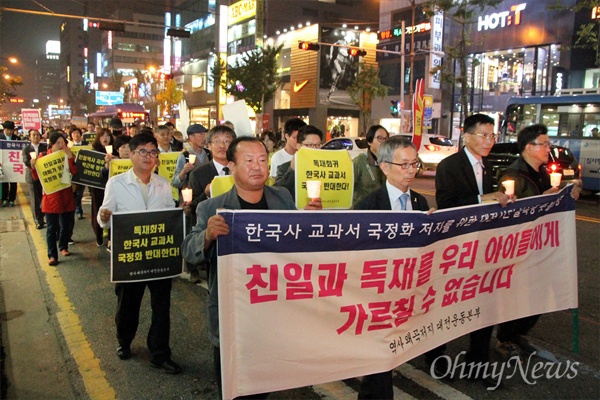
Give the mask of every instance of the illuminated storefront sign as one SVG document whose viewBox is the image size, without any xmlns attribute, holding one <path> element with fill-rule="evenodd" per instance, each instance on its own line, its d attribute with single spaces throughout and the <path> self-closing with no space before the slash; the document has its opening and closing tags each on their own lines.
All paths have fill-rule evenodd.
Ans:
<svg viewBox="0 0 600 400">
<path fill-rule="evenodd" d="M 480 16 L 478 18 L 478 31 L 492 30 L 498 28 L 504 28 L 511 25 L 519 25 L 521 22 L 521 11 L 525 10 L 526 6 L 526 3 L 523 3 L 511 6 L 510 11 L 506 11 Z"/>
<path fill-rule="evenodd" d="M 413 26 L 409 26 L 405 27 L 405 34 L 408 35 L 414 33 L 416 34 L 430 31 L 432 28 L 431 22 L 424 22 Z M 379 40 L 391 39 L 403 36 L 402 35 L 402 31 L 401 27 L 397 27 L 391 30 L 380 31 L 378 35 Z"/>
<path fill-rule="evenodd" d="M 256 15 L 256 0 L 242 0 L 232 5 L 228 8 L 228 12 L 229 16 L 228 21 L 229 25 L 248 19 Z"/>
</svg>

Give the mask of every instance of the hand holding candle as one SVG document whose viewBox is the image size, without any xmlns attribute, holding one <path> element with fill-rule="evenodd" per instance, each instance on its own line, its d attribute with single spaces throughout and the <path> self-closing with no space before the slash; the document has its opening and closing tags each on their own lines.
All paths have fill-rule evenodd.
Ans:
<svg viewBox="0 0 600 400">
<path fill-rule="evenodd" d="M 191 202 L 192 200 L 193 192 L 191 188 L 186 188 L 188 189 L 182 189 L 182 195 L 184 202 Z"/>
<path fill-rule="evenodd" d="M 562 175 L 561 173 L 553 172 L 555 173 L 550 173 L 551 185 L 553 187 L 559 187 L 560 185 Z"/>
<path fill-rule="evenodd" d="M 309 198 L 311 199 L 315 199 L 320 198 L 321 182 L 320 180 L 308 180 L 306 183 L 307 193 Z"/>
<path fill-rule="evenodd" d="M 190 164 L 194 164 L 196 159 L 196 155 L 192 154 L 189 154 L 189 162 Z"/>
<path fill-rule="evenodd" d="M 511 198 L 514 196 L 514 184 L 515 184 L 514 180 L 506 180 L 502 182 L 502 186 L 503 185 L 505 190 L 505 194 Z"/>
<path fill-rule="evenodd" d="M 108 145 L 106 146 L 105 147 L 106 153 L 109 154 L 113 154 L 113 147 L 112 145 Z"/>
<path fill-rule="evenodd" d="M 37 157 L 37 153 L 34 151 L 29 153 L 31 160 L 35 160 Z"/>
</svg>

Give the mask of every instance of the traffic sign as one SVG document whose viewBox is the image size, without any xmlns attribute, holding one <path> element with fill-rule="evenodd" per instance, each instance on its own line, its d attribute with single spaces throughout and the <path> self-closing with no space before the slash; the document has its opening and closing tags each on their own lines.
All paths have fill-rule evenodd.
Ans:
<svg viewBox="0 0 600 400">
<path fill-rule="evenodd" d="M 107 91 L 96 91 L 96 105 L 108 105 L 123 104 L 123 93 L 119 92 Z"/>
</svg>

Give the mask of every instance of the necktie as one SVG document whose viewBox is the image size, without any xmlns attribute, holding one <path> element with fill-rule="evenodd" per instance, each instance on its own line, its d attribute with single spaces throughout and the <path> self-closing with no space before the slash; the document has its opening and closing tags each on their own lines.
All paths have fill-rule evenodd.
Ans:
<svg viewBox="0 0 600 400">
<path fill-rule="evenodd" d="M 479 194 L 482 195 L 483 193 L 483 165 L 479 160 L 475 165 L 476 176 L 476 180 L 478 187 Z"/>
<path fill-rule="evenodd" d="M 403 193 L 399 198 L 401 211 L 402 210 L 406 210 L 407 201 L 409 197 L 407 193 Z"/>
<path fill-rule="evenodd" d="M 229 175 L 229 171 L 230 173 L 228 166 L 227 168 L 226 166 L 222 168 L 222 175 Z"/>
</svg>

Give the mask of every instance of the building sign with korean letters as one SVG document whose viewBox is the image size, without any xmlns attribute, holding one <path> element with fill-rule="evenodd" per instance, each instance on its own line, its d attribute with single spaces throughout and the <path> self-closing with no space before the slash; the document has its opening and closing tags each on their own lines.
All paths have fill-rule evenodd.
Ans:
<svg viewBox="0 0 600 400">
<path fill-rule="evenodd" d="M 225 398 L 325 383 L 392 369 L 433 348 L 477 329 L 521 317 L 577 307 L 577 274 L 575 205 L 570 186 L 558 193 L 519 200 L 503 208 L 498 204 L 479 205 L 437 211 L 429 215 L 415 211 L 297 211 L 293 212 L 245 210 L 220 212 L 229 224 L 230 234 L 218 238 L 219 303 L 221 354 Z M 266 326 L 272 332 L 264 334 Z"/>
<path fill-rule="evenodd" d="M 440 89 L 441 77 L 441 73 L 440 69 L 442 64 L 442 57 L 439 53 L 443 52 L 443 28 L 444 16 L 442 11 L 440 11 L 435 13 L 431 20 L 432 21 L 431 40 L 431 48 L 432 52 L 430 55 L 430 71 L 436 70 L 435 74 L 430 74 L 429 83 L 429 87 L 432 89 Z"/>
<path fill-rule="evenodd" d="M 113 213 L 111 219 L 111 282 L 134 282 L 161 279 L 178 276 L 183 272 L 183 263 L 180 248 L 184 238 L 185 224 L 182 208 L 175 208 L 164 210 L 146 210 L 135 212 L 121 212 Z"/>
</svg>

